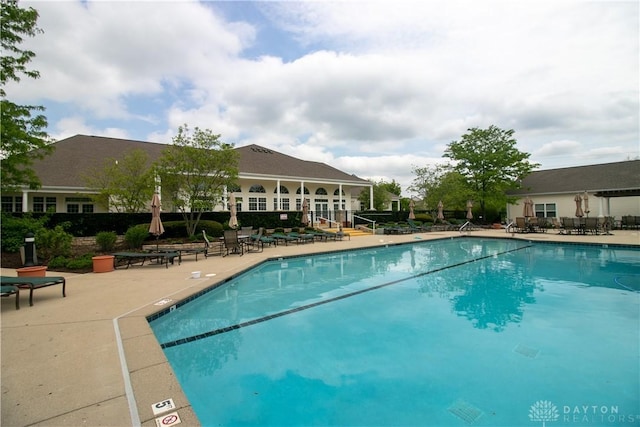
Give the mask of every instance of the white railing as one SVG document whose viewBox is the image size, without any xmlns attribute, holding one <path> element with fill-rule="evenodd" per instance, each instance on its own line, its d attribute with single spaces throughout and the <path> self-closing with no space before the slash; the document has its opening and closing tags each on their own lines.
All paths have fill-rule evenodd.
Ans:
<svg viewBox="0 0 640 427">
<path fill-rule="evenodd" d="M 315 218 L 319 221 L 324 221 L 330 224 L 330 228 L 334 228 L 333 226 L 331 225 L 335 223 L 335 228 L 339 228 L 340 228 L 340 223 L 337 221 L 323 217 L 317 217 Z"/>
<path fill-rule="evenodd" d="M 459 228 L 459 232 L 462 233 L 465 228 L 468 228 L 468 231 L 471 231 L 471 227 L 473 227 L 473 224 L 470 222 L 472 221 L 467 221 Z"/>
<path fill-rule="evenodd" d="M 353 214 L 353 218 L 357 218 L 372 223 L 373 234 L 375 234 L 376 226 L 376 222 L 375 220 L 371 220 L 367 218 Z"/>
</svg>

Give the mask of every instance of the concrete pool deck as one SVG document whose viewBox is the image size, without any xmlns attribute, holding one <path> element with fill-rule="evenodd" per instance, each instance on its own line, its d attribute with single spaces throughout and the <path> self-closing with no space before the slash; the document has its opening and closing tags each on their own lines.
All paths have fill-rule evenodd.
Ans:
<svg viewBox="0 0 640 427">
<path fill-rule="evenodd" d="M 281 257 L 461 236 L 460 232 L 429 232 L 405 235 L 382 235 L 355 237 L 345 241 L 271 247 L 266 247 L 262 253 L 203 258 L 185 257 L 181 265 L 165 267 L 154 265 L 136 266 L 107 273 L 72 274 L 48 272 L 48 276 L 63 276 L 67 278 L 66 298 L 62 298 L 61 285 L 35 290 L 33 307 L 28 305 L 28 291 L 21 291 L 19 311 L 15 309 L 15 296 L 1 299 L 1 426 L 97 426 L 156 425 L 155 419 L 177 411 L 182 425 L 189 426 L 199 424 L 147 322 L 146 317 L 184 298 L 267 259 Z M 612 235 L 559 235 L 554 231 L 542 234 L 514 234 L 514 238 L 535 241 L 633 245 L 640 247 L 640 232 L 630 230 L 614 230 Z M 151 405 L 172 398 L 177 408 L 155 416 Z M 502 230 L 482 230 L 467 233 L 472 236 L 513 237 Z M 2 268 L 2 276 L 16 276 L 15 270 Z M 202 271 L 198 280 L 191 277 L 191 271 Z"/>
</svg>

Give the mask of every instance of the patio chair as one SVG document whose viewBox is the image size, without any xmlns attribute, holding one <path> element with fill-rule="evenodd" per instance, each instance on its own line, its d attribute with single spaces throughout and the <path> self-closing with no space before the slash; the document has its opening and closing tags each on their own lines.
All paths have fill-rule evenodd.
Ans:
<svg viewBox="0 0 640 427">
<path fill-rule="evenodd" d="M 599 218 L 595 217 L 584 218 L 584 227 L 585 233 L 588 232 L 594 234 L 599 234 L 599 228 L 598 219 Z"/>
<path fill-rule="evenodd" d="M 526 233 L 528 232 L 528 228 L 526 223 L 526 219 L 523 217 L 516 217 L 515 226 L 513 226 L 514 230 L 514 232 L 522 233 Z"/>
<path fill-rule="evenodd" d="M 66 298 L 66 279 L 63 277 L 20 277 L 0 276 L 0 282 L 3 288 L 6 286 L 15 286 L 19 288 L 29 288 L 30 292 L 29 297 L 29 305 L 33 307 L 33 290 L 60 284 L 62 285 L 62 296 Z"/>
<path fill-rule="evenodd" d="M 224 240 L 224 245 L 226 252 L 225 256 L 229 255 L 230 253 L 237 254 L 241 256 L 244 254 L 244 248 L 245 244 L 241 242 L 238 238 L 238 234 L 236 230 L 224 230 L 223 238 Z"/>
<path fill-rule="evenodd" d="M 17 311 L 20 307 L 19 306 L 19 289 L 17 286 L 11 285 L 2 285 L 1 287 L 0 296 L 3 297 L 8 297 L 12 295 L 16 295 L 16 299 L 15 303 L 16 309 Z"/>
<path fill-rule="evenodd" d="M 562 219 L 561 217 L 562 223 L 562 228 L 560 232 L 560 234 L 570 234 L 575 231 L 575 232 L 579 232 L 579 222 L 577 225 L 573 218 L 567 217 L 563 217 Z"/>
</svg>

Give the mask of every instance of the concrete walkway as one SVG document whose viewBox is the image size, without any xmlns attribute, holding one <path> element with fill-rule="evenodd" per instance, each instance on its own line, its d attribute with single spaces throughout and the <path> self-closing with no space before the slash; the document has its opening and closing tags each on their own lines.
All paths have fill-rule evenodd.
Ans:
<svg viewBox="0 0 640 427">
<path fill-rule="evenodd" d="M 199 424 L 146 320 L 147 316 L 183 298 L 244 270 L 266 259 L 311 253 L 460 236 L 459 232 L 434 232 L 405 235 L 382 235 L 358 237 L 338 242 L 318 242 L 313 244 L 266 247 L 263 253 L 203 258 L 185 257 L 182 264 L 168 267 L 148 265 L 99 274 L 59 274 L 48 272 L 50 276 L 64 275 L 67 279 L 67 297 L 62 299 L 61 286 L 54 286 L 34 291 L 34 307 L 28 305 L 28 291 L 21 291 L 21 309 L 16 311 L 13 297 L 2 298 L 1 313 L 1 426 L 121 426 L 132 425 L 155 426 L 158 415 L 153 414 L 151 405 L 172 398 L 183 426 Z M 615 230 L 611 236 L 563 236 L 553 231 L 543 234 L 515 234 L 513 238 L 547 241 L 640 245 L 639 232 Z M 487 230 L 468 233 L 473 236 L 513 237 L 502 230 Z M 2 275 L 15 276 L 15 270 L 2 268 Z M 191 271 L 201 271 L 201 279 L 191 279 Z"/>
</svg>

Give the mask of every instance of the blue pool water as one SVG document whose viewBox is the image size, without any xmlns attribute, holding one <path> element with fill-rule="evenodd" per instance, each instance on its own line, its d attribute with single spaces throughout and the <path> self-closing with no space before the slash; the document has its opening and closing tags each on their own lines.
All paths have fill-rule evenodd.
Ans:
<svg viewBox="0 0 640 427">
<path fill-rule="evenodd" d="M 189 302 L 150 320 L 150 324 L 202 425 L 312 426 L 527 426 L 640 425 L 640 251 L 629 248 L 607 248 L 602 246 L 538 244 L 512 240 L 458 238 L 266 262 Z"/>
</svg>

